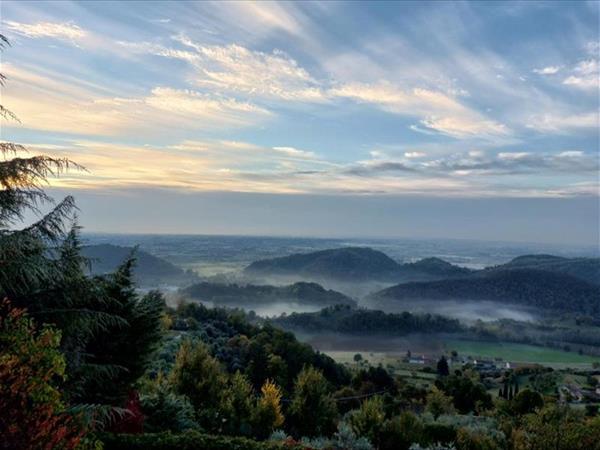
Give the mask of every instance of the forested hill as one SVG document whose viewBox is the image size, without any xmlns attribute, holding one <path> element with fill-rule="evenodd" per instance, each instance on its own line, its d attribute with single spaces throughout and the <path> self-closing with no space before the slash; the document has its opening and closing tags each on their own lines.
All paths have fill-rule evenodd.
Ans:
<svg viewBox="0 0 600 450">
<path fill-rule="evenodd" d="M 505 264 L 493 267 L 487 268 L 486 271 L 508 270 L 529 268 L 561 273 L 567 274 L 594 284 L 600 285 L 600 258 L 568 258 L 550 255 L 539 254 L 541 255 L 526 255 L 518 257 Z"/>
<path fill-rule="evenodd" d="M 424 282 L 414 282 L 399 284 L 373 294 L 372 298 L 378 301 L 427 300 L 489 300 L 516 304 L 557 311 L 596 315 L 600 315 L 600 287 L 566 274 L 533 269 L 492 270 L 491 271 L 467 278 Z"/>
<path fill-rule="evenodd" d="M 437 258 L 428 258 L 414 263 L 400 264 L 382 252 L 370 248 L 360 247 L 346 247 L 344 248 L 332 249 L 303 254 L 297 254 L 276 258 L 257 261 L 249 265 L 245 270 L 245 274 L 256 275 L 278 275 L 311 277 L 313 279 L 328 279 L 344 281 L 362 281 L 369 280 L 392 281 L 434 279 L 463 276 L 468 275 L 471 271 L 465 268 L 455 266 Z"/>
<path fill-rule="evenodd" d="M 182 290 L 182 294 L 195 299 L 213 302 L 216 305 L 234 305 L 257 304 L 284 302 L 292 302 L 307 305 L 317 305 L 324 306 L 340 304 L 355 305 L 355 301 L 341 293 L 333 290 L 327 290 L 317 283 L 300 282 L 287 286 L 253 285 L 223 284 L 201 282 L 188 287 Z"/>
<path fill-rule="evenodd" d="M 397 336 L 412 333 L 457 332 L 462 330 L 458 320 L 430 314 L 412 314 L 407 312 L 399 313 L 386 313 L 377 310 L 359 309 L 341 305 L 337 305 L 312 313 L 294 313 L 274 319 L 275 324 L 288 329 L 309 332 L 334 332 L 358 335 L 380 335 Z"/>
<path fill-rule="evenodd" d="M 384 279 L 393 277 L 398 267 L 396 262 L 383 253 L 369 248 L 355 247 L 345 247 L 347 248 L 332 249 L 303 254 L 293 254 L 288 256 L 257 261 L 251 264 L 244 271 L 251 274 L 290 275 L 305 275 L 336 279 L 349 280 Z"/>
<path fill-rule="evenodd" d="M 179 285 L 188 284 L 198 279 L 195 275 L 165 260 L 150 254 L 142 250 L 135 250 L 136 264 L 134 270 L 134 278 L 140 287 L 155 286 L 162 284 L 168 284 Z M 109 273 L 113 272 L 131 253 L 134 249 L 131 247 L 126 247 L 109 244 L 102 244 L 98 245 L 92 245 L 83 247 L 82 252 L 83 256 L 89 259 L 91 264 L 91 273 L 95 275 Z"/>
<path fill-rule="evenodd" d="M 437 257 L 428 257 L 412 263 L 408 263 L 400 265 L 400 274 L 406 277 L 417 277 L 420 275 L 427 278 L 454 278 L 467 276 L 475 272 L 472 269 L 454 265 Z"/>
<path fill-rule="evenodd" d="M 298 375 L 306 366 L 312 366 L 320 370 L 331 385 L 337 388 L 350 382 L 350 374 L 345 367 L 337 363 L 330 357 L 315 350 L 310 346 L 297 340 L 293 334 L 274 326 L 268 321 L 257 324 L 249 322 L 249 316 L 240 311 L 221 308 L 209 308 L 197 303 L 182 303 L 174 310 L 169 311 L 174 329 L 178 334 L 171 337 L 171 344 L 167 343 L 164 347 L 177 346 L 182 335 L 195 340 L 199 339 L 210 347 L 212 353 L 229 373 L 233 374 L 237 371 L 244 373 L 256 388 L 260 389 L 266 380 L 276 380 L 281 388 L 289 394 Z M 158 368 L 171 367 L 175 357 L 165 350 L 161 353 L 165 361 L 157 361 Z"/>
</svg>

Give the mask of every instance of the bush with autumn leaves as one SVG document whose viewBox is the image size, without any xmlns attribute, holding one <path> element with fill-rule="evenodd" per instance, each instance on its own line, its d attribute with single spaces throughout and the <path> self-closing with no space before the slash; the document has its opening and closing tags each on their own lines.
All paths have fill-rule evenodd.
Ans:
<svg viewBox="0 0 600 450">
<path fill-rule="evenodd" d="M 0 433 L 2 437 L 0 448 L 7 449 L 73 449 L 83 446 L 86 426 L 81 417 L 69 413 L 63 399 L 60 389 L 61 384 L 65 382 L 65 358 L 59 350 L 60 332 L 48 326 L 38 328 L 24 310 L 12 307 L 7 299 L 0 304 L 0 413 Z"/>
</svg>

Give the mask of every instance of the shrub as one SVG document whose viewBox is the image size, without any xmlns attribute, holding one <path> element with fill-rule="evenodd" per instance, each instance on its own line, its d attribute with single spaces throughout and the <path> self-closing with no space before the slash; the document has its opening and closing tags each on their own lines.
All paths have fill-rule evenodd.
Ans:
<svg viewBox="0 0 600 450">
<path fill-rule="evenodd" d="M 413 443 L 421 441 L 423 432 L 423 425 L 419 418 L 411 412 L 406 411 L 397 416 L 385 421 L 382 426 L 379 437 L 379 450 L 408 450 Z"/>
<path fill-rule="evenodd" d="M 544 405 L 543 397 L 537 392 L 528 389 L 524 389 L 517 394 L 512 401 L 511 405 L 513 409 L 516 414 L 521 415 L 531 413 L 540 408 Z"/>
<path fill-rule="evenodd" d="M 332 396 L 329 392 L 329 385 L 322 372 L 310 366 L 303 369 L 298 376 L 295 385 L 293 398 L 289 410 L 289 414 L 293 421 L 293 427 L 297 434 L 301 436 L 314 436 L 327 435 L 335 430 L 335 421 L 337 417 L 337 408 Z"/>
<path fill-rule="evenodd" d="M 410 447 L 410 450 L 456 450 L 456 446 L 455 448 L 454 445 L 450 444 L 451 445 L 446 445 L 441 443 L 438 443 L 423 447 L 418 444 L 415 444 Z"/>
<path fill-rule="evenodd" d="M 351 428 L 348 424 L 342 422 L 338 424 L 338 431 L 334 434 L 331 442 L 332 444 L 332 448 L 336 450 L 371 450 L 372 446 L 366 438 L 362 437 L 357 437 L 353 432 Z"/>
<path fill-rule="evenodd" d="M 503 448 L 500 444 L 493 439 L 493 437 L 485 433 L 476 431 L 472 431 L 467 428 L 460 428 L 457 432 L 457 438 L 456 445 L 459 450 L 499 450 Z"/>
<path fill-rule="evenodd" d="M 477 405 L 481 409 L 488 409 L 493 406 L 491 397 L 486 391 L 484 386 L 468 377 L 466 371 L 464 376 L 460 376 L 452 375 L 436 380 L 435 384 L 437 388 L 441 390 L 447 395 L 453 398 L 454 407 L 462 414 L 466 414 L 477 410 Z"/>
<path fill-rule="evenodd" d="M 348 417 L 349 424 L 356 435 L 368 438 L 372 443 L 376 443 L 382 425 L 385 419 L 385 415 L 382 398 L 378 396 L 375 396 L 364 401 L 359 409 L 351 412 Z"/>
<path fill-rule="evenodd" d="M 63 449 L 70 449 L 80 446 L 86 430 L 77 419 L 66 413 L 57 384 L 64 379 L 65 365 L 65 358 L 58 350 L 61 333 L 49 327 L 44 327 L 38 332 L 24 310 L 11 307 L 7 300 L 0 302 L 0 436 L 0 447 L 4 449 L 36 449 L 40 448 Z"/>
<path fill-rule="evenodd" d="M 450 414 L 454 412 L 453 400 L 451 396 L 446 395 L 440 390 L 437 387 L 433 386 L 432 391 L 427 395 L 426 400 L 426 410 L 431 413 L 436 420 L 440 415 L 445 414 Z"/>
<path fill-rule="evenodd" d="M 220 411 L 223 405 L 224 395 L 227 391 L 227 377 L 221 365 L 210 353 L 206 345 L 199 341 L 194 343 L 186 339 L 181 346 L 176 358 L 175 365 L 170 375 L 170 381 L 176 393 L 188 397 L 196 412 L 196 418 L 202 426 L 218 432 L 223 424 L 220 415 Z"/>
<path fill-rule="evenodd" d="M 423 439 L 424 443 L 431 445 L 435 443 L 439 443 L 446 444 L 452 443 L 456 441 L 456 430 L 453 426 L 435 423 L 431 423 L 429 424 L 425 424 L 423 431 Z"/>
<path fill-rule="evenodd" d="M 104 445 L 104 450 L 170 450 L 174 449 L 183 450 L 301 450 L 300 446 L 288 443 L 265 441 L 261 442 L 239 437 L 218 436 L 205 434 L 195 431 L 188 431 L 181 434 L 159 433 L 135 435 L 127 434 L 104 434 L 99 437 Z"/>
<path fill-rule="evenodd" d="M 281 390 L 276 384 L 269 380 L 266 380 L 261 389 L 261 396 L 258 401 L 254 414 L 254 423 L 259 437 L 265 437 L 269 435 L 276 429 L 283 425 L 284 421 L 284 417 L 281 410 Z"/>
<path fill-rule="evenodd" d="M 160 372 L 157 379 L 151 383 L 147 393 L 141 395 L 140 399 L 142 410 L 145 416 L 144 430 L 148 432 L 154 432 L 167 431 L 180 432 L 190 429 L 198 428 L 198 424 L 195 421 L 195 415 L 193 407 L 189 401 L 185 396 L 175 394 Z"/>
</svg>

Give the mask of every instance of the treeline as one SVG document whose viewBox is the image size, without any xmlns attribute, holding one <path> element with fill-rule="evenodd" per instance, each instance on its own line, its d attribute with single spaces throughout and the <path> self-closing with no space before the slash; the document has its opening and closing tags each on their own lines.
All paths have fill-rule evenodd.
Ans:
<svg viewBox="0 0 600 450">
<path fill-rule="evenodd" d="M 380 335 L 402 335 L 413 333 L 459 332 L 464 329 L 458 320 L 437 315 L 427 314 L 412 314 L 408 312 L 396 313 L 387 313 L 377 310 L 364 309 L 341 305 L 337 305 L 312 313 L 293 313 L 273 319 L 273 323 L 289 329 L 317 332 L 335 332 L 351 334 Z"/>
<path fill-rule="evenodd" d="M 597 320 L 591 317 L 560 317 L 555 320 L 547 319 L 528 323 L 525 327 L 522 322 L 510 319 L 502 319 L 491 322 L 478 321 L 468 327 L 465 336 L 474 339 L 482 339 L 490 341 L 522 343 L 549 347 L 592 355 L 600 356 L 600 327 L 596 324 Z"/>
<path fill-rule="evenodd" d="M 532 269 L 514 269 L 499 271 L 490 271 L 469 278 L 424 282 L 416 282 L 401 284 L 385 289 L 373 295 L 374 300 L 388 301 L 414 299 L 437 300 L 488 300 L 534 307 L 539 309 L 597 316 L 600 315 L 600 287 L 566 274 Z"/>
<path fill-rule="evenodd" d="M 180 290 L 183 295 L 199 300 L 213 302 L 217 305 L 257 305 L 281 302 L 295 302 L 308 305 L 319 305 L 323 306 L 339 304 L 355 305 L 355 301 L 341 293 L 332 290 L 328 290 L 316 283 L 300 282 L 287 286 L 223 284 L 207 282 L 201 282 Z"/>
</svg>

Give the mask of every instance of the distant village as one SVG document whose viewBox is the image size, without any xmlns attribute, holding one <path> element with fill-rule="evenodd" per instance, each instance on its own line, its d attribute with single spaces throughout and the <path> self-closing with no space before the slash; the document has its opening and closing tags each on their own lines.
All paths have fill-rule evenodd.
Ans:
<svg viewBox="0 0 600 450">
<path fill-rule="evenodd" d="M 489 379 L 501 380 L 505 379 L 508 370 L 509 372 L 517 371 L 523 373 L 527 373 L 530 371 L 540 370 L 540 366 L 536 364 L 506 361 L 501 358 L 487 359 L 459 355 L 453 351 L 449 357 L 444 357 L 449 367 L 450 371 L 468 368 L 477 371 L 481 376 L 482 380 Z M 591 388 L 585 388 L 574 383 L 559 383 L 557 387 L 558 398 L 561 403 L 577 403 L 581 404 L 594 403 L 600 403 L 600 368 L 589 375 L 591 380 L 596 380 Z M 440 360 L 424 354 L 413 355 L 409 350 L 402 362 L 413 365 L 418 365 L 433 371 Z"/>
</svg>

